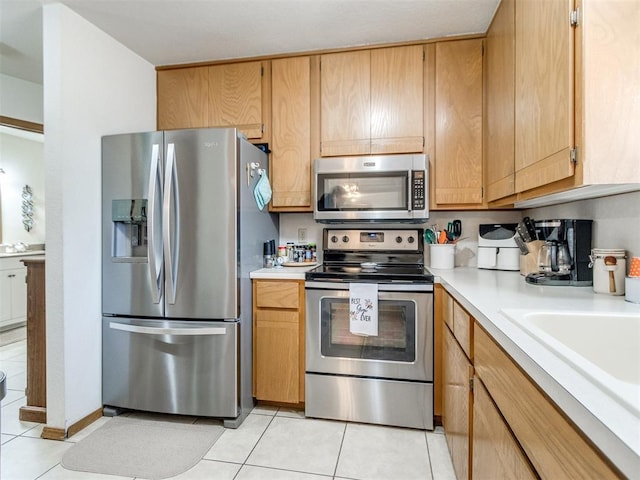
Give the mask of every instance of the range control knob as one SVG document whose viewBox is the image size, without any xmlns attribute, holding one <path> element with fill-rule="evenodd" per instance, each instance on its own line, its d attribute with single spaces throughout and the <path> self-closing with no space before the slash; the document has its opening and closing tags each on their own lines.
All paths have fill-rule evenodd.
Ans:
<svg viewBox="0 0 640 480">
<path fill-rule="evenodd" d="M 345 235 L 342 238 L 342 242 L 344 243 L 348 243 L 349 241 L 349 237 Z"/>
<path fill-rule="evenodd" d="M 333 243 L 337 243 L 338 241 L 338 237 L 334 235 L 334 236 L 331 237 L 331 242 Z"/>
<path fill-rule="evenodd" d="M 413 236 L 409 236 L 407 240 L 409 244 L 411 244 L 415 242 L 415 238 Z"/>
<path fill-rule="evenodd" d="M 401 236 L 397 236 L 395 240 L 396 240 L 396 243 L 402 243 L 402 239 L 403 240 Z"/>
</svg>

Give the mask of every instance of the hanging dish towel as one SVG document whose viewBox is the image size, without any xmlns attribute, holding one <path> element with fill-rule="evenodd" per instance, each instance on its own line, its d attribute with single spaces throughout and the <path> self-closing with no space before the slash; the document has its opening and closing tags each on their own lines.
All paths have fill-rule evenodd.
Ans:
<svg viewBox="0 0 640 480">
<path fill-rule="evenodd" d="M 257 182 L 254 189 L 254 197 L 258 207 L 261 211 L 268 204 L 271 199 L 272 191 L 266 172 L 260 172 L 260 177 Z"/>
<path fill-rule="evenodd" d="M 378 336 L 378 284 L 369 284 L 349 283 L 350 327 L 350 333 L 358 335 L 373 336 Z"/>
</svg>

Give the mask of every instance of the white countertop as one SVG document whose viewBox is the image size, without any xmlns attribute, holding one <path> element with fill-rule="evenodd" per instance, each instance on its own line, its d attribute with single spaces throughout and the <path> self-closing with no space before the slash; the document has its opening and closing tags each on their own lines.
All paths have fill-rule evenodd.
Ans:
<svg viewBox="0 0 640 480">
<path fill-rule="evenodd" d="M 626 302 L 623 296 L 612 296 L 594 293 L 591 287 L 538 286 L 527 284 L 518 272 L 495 271 L 472 268 L 456 268 L 451 270 L 430 269 L 436 277 L 436 282 L 443 284 L 459 303 L 467 309 L 524 370 L 586 435 L 630 478 L 640 478 L 640 417 L 572 364 L 516 323 L 502 314 L 501 308 L 555 311 L 608 312 L 638 316 L 638 332 L 640 336 L 640 305 Z M 640 408 L 640 393 L 628 383 L 632 393 L 630 401 Z M 640 352 L 635 352 L 636 357 L 628 360 L 640 362 Z"/>
<path fill-rule="evenodd" d="M 5 253 L 0 253 L 0 258 L 7 258 L 22 257 L 36 255 L 43 255 L 45 254 L 45 250 L 34 250 L 32 251 L 17 252 Z"/>
<path fill-rule="evenodd" d="M 305 273 L 317 267 L 320 264 L 308 264 L 302 263 L 295 266 L 283 266 L 271 268 L 263 268 L 250 273 L 250 279 L 274 279 L 301 280 L 305 280 Z"/>
</svg>

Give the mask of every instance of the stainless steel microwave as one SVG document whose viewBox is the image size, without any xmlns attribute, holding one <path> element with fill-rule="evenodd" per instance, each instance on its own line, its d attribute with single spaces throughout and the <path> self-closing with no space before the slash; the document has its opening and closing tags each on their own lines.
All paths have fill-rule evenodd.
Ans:
<svg viewBox="0 0 640 480">
<path fill-rule="evenodd" d="M 314 161 L 314 191 L 315 195 L 314 218 L 317 222 L 327 223 L 350 222 L 394 222 L 423 223 L 428 220 L 428 156 L 420 154 L 319 158 Z"/>
</svg>

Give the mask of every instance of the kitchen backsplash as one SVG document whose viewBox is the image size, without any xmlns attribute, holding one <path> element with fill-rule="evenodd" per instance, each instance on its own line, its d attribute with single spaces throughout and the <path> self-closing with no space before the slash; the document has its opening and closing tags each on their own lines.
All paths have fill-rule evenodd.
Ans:
<svg viewBox="0 0 640 480">
<path fill-rule="evenodd" d="M 431 212 L 429 221 L 426 225 L 436 224 L 443 228 L 454 219 L 460 219 L 462 223 L 462 236 L 456 251 L 456 266 L 477 266 L 477 247 L 478 225 L 485 223 L 516 223 L 526 215 L 534 219 L 570 218 L 589 219 L 594 220 L 593 233 L 593 248 L 607 248 L 625 249 L 628 256 L 640 256 L 640 191 L 624 194 L 526 210 L 452 211 L 448 212 L 440 211 Z M 318 247 L 318 259 L 322 261 L 322 230 L 332 225 L 316 223 L 311 213 L 280 214 L 280 233 L 279 244 L 283 246 L 287 242 L 298 243 L 298 229 L 305 229 L 306 243 L 316 243 Z M 376 228 L 371 224 L 358 224 L 353 226 L 363 228 Z M 380 227 L 392 228 L 400 225 L 376 225 Z M 428 265 L 428 250 L 425 261 Z"/>
<path fill-rule="evenodd" d="M 628 257 L 640 256 L 640 191 L 594 199 L 584 200 L 546 207 L 541 207 L 522 211 L 523 216 L 528 216 L 535 219 L 556 218 L 569 218 L 590 219 L 594 220 L 592 239 L 592 248 L 609 249 L 626 249 Z"/>
</svg>

